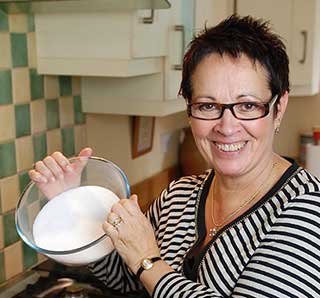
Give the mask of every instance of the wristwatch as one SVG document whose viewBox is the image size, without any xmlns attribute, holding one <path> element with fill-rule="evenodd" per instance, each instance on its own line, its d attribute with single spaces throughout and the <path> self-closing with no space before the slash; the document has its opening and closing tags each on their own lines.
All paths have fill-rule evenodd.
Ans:
<svg viewBox="0 0 320 298">
<path fill-rule="evenodd" d="M 149 270 L 153 267 L 154 263 L 162 259 L 159 257 L 154 257 L 152 258 L 146 258 L 141 261 L 141 265 L 136 274 L 137 278 L 140 279 L 140 277 L 143 271 L 145 270 Z"/>
</svg>

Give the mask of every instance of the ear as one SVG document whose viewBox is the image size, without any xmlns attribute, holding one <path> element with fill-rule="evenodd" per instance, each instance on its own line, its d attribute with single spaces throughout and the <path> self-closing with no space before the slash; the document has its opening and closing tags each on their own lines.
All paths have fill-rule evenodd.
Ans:
<svg viewBox="0 0 320 298">
<path fill-rule="evenodd" d="M 280 121 L 281 122 L 287 107 L 288 99 L 289 95 L 287 91 L 285 93 L 280 99 L 277 104 L 277 108 L 278 108 L 277 114 L 275 118 L 275 121 L 276 125 L 280 125 Z"/>
</svg>

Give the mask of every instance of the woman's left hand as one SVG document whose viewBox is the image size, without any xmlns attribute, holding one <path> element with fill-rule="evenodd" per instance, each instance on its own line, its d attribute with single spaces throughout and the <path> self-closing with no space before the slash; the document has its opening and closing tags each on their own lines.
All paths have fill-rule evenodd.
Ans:
<svg viewBox="0 0 320 298">
<path fill-rule="evenodd" d="M 145 258 L 159 256 L 159 249 L 156 242 L 153 229 L 150 223 L 142 212 L 138 204 L 138 200 L 136 195 L 132 195 L 129 199 L 123 199 L 113 206 L 106 220 L 103 225 L 103 228 L 106 233 L 111 239 L 115 248 L 132 272 L 136 273 L 140 266 L 141 261 Z"/>
</svg>

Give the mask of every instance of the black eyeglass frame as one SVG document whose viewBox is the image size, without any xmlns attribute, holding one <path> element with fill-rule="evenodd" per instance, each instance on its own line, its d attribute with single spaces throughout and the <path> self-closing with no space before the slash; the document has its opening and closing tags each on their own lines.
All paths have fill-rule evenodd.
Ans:
<svg viewBox="0 0 320 298">
<path fill-rule="evenodd" d="M 265 117 L 269 114 L 272 107 L 276 102 L 279 96 L 277 93 L 276 95 L 272 97 L 270 101 L 266 103 L 261 103 L 264 107 L 265 108 L 265 112 L 262 116 L 254 118 L 241 118 L 237 117 L 234 111 L 234 106 L 241 104 L 246 104 L 246 103 L 250 104 L 253 102 L 244 102 L 238 103 L 226 104 L 214 103 L 220 107 L 221 107 L 221 111 L 219 117 L 213 118 L 204 118 L 193 116 L 191 111 L 191 107 L 200 103 L 188 103 L 187 106 L 187 115 L 190 117 L 201 120 L 209 120 L 207 121 L 216 120 L 222 118 L 223 114 L 226 109 L 229 109 L 234 117 L 239 120 L 249 121 L 254 120 L 260 119 Z M 210 102 L 203 102 L 202 104 L 208 103 L 212 103 Z"/>
</svg>

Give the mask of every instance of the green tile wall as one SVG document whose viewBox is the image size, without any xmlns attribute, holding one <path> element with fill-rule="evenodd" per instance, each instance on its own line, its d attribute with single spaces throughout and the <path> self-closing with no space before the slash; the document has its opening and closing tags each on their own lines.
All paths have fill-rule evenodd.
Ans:
<svg viewBox="0 0 320 298">
<path fill-rule="evenodd" d="M 35 31 L 35 27 L 34 16 L 33 14 L 28 14 L 28 32 L 33 32 Z"/>
<path fill-rule="evenodd" d="M 67 156 L 72 156 L 75 154 L 74 135 L 74 131 L 73 127 L 62 128 L 62 137 L 63 153 Z"/>
<path fill-rule="evenodd" d="M 46 157 L 47 153 L 47 141 L 46 134 L 44 133 L 42 134 L 33 136 L 33 140 L 34 158 L 34 162 L 41 160 Z"/>
<path fill-rule="evenodd" d="M 36 69 L 30 69 L 30 80 L 31 98 L 33 100 L 40 99 L 44 98 L 44 81 L 43 76 L 38 74 Z"/>
<path fill-rule="evenodd" d="M 5 61 L 5 65 L 11 65 L 11 68 L 0 68 L 0 110 L 13 111 L 13 123 L 1 123 L 12 133 L 8 135 L 8 139 L 0 139 L 0 183 L 13 182 L 18 184 L 15 189 L 21 194 L 30 180 L 28 173 L 29 169 L 21 168 L 21 159 L 30 160 L 30 165 L 50 154 L 55 150 L 54 144 L 61 144 L 61 150 L 68 156 L 76 155 L 76 144 L 77 134 L 85 128 L 85 116 L 82 112 L 81 103 L 81 95 L 79 91 L 73 90 L 73 86 L 79 86 L 79 82 L 73 85 L 73 80 L 80 80 L 70 76 L 61 76 L 55 77 L 59 84 L 46 85 L 52 93 L 60 96 L 52 100 L 45 96 L 45 83 L 50 84 L 51 80 L 47 80 L 46 76 L 38 74 L 37 69 L 29 67 L 28 58 L 36 53 L 28 53 L 28 49 L 34 49 L 34 46 L 28 46 L 28 34 L 35 34 L 34 16 L 30 14 L 21 15 L 27 18 L 22 33 L 11 30 L 11 18 L 15 16 L 6 14 L 14 10 L 16 14 L 29 11 L 30 5 L 25 4 L 9 6 L 0 2 L 0 31 L 9 35 L 11 49 L 9 61 Z M 0 196 L 0 216 L 3 232 L 0 231 L 0 242 L 5 247 L 0 247 L 0 286 L 8 280 L 7 271 L 5 266 L 9 266 L 11 272 L 13 267 L 22 268 L 17 274 L 22 273 L 39 262 L 38 256 L 36 252 L 23 243 L 16 231 L 14 208 L 3 210 L 5 198 Z M 75 122 L 66 126 L 61 122 L 61 109 L 63 105 L 59 106 L 65 96 L 73 96 L 73 109 L 70 116 Z M 24 82 L 19 81 L 19 86 L 13 85 L 12 76 L 12 71 L 20 71 L 29 71 L 29 79 Z M 16 263 L 12 264 L 6 261 L 6 254 L 14 249 L 21 249 L 21 253 L 16 255 Z M 30 85 L 30 94 L 22 99 L 13 96 L 14 89 L 21 88 L 28 90 Z M 34 201 L 38 198 L 37 191 L 34 191 Z M 0 43 L 0 55 L 2 50 Z M 14 199 L 10 198 L 10 202 Z"/>
<path fill-rule="evenodd" d="M 30 135 L 31 133 L 30 111 L 30 105 L 28 104 L 24 104 L 20 105 L 16 105 L 15 107 L 15 111 L 16 131 L 16 137 L 20 137 Z"/>
<path fill-rule="evenodd" d="M 59 104 L 58 99 L 54 99 L 50 100 L 47 100 L 46 102 L 46 106 L 47 124 L 47 128 L 50 129 L 59 128 L 60 119 L 59 118 Z"/>
<path fill-rule="evenodd" d="M 59 77 L 60 95 L 63 96 L 68 96 L 72 95 L 72 86 L 71 77 L 69 76 L 61 76 Z"/>
<path fill-rule="evenodd" d="M 80 124 L 85 123 L 85 116 L 83 112 L 82 111 L 81 97 L 79 96 L 74 96 L 74 108 L 75 122 L 76 124 Z"/>
<path fill-rule="evenodd" d="M 38 260 L 37 253 L 27 245 L 24 242 L 22 247 L 23 251 L 23 265 L 24 269 L 27 269 L 36 264 Z"/>
<path fill-rule="evenodd" d="M 27 185 L 30 181 L 30 179 L 28 173 L 29 172 L 21 172 L 23 173 L 19 173 L 19 189 L 21 194 L 22 192 Z"/>
<path fill-rule="evenodd" d="M 19 237 L 16 230 L 15 223 L 14 213 L 13 211 L 5 214 L 4 214 L 3 218 L 4 230 L 4 242 L 5 246 L 8 246 L 18 241 L 19 239 Z"/>
<path fill-rule="evenodd" d="M 0 178 L 2 178 L 16 174 L 16 163 L 15 144 L 12 142 L 8 143 L 6 143 L 0 144 Z"/>
<path fill-rule="evenodd" d="M 12 65 L 14 67 L 24 67 L 28 66 L 28 62 L 27 41 L 27 37 L 26 33 L 11 33 L 11 45 Z"/>
<path fill-rule="evenodd" d="M 11 70 L 0 70 L 0 105 L 12 103 L 12 85 Z M 1 44 L 0 46 L 1 48 Z"/>
<path fill-rule="evenodd" d="M 8 31 L 9 25 L 8 21 L 8 17 L 6 13 L 5 13 L 1 10 L 1 6 L 0 8 L 0 31 Z"/>
</svg>

